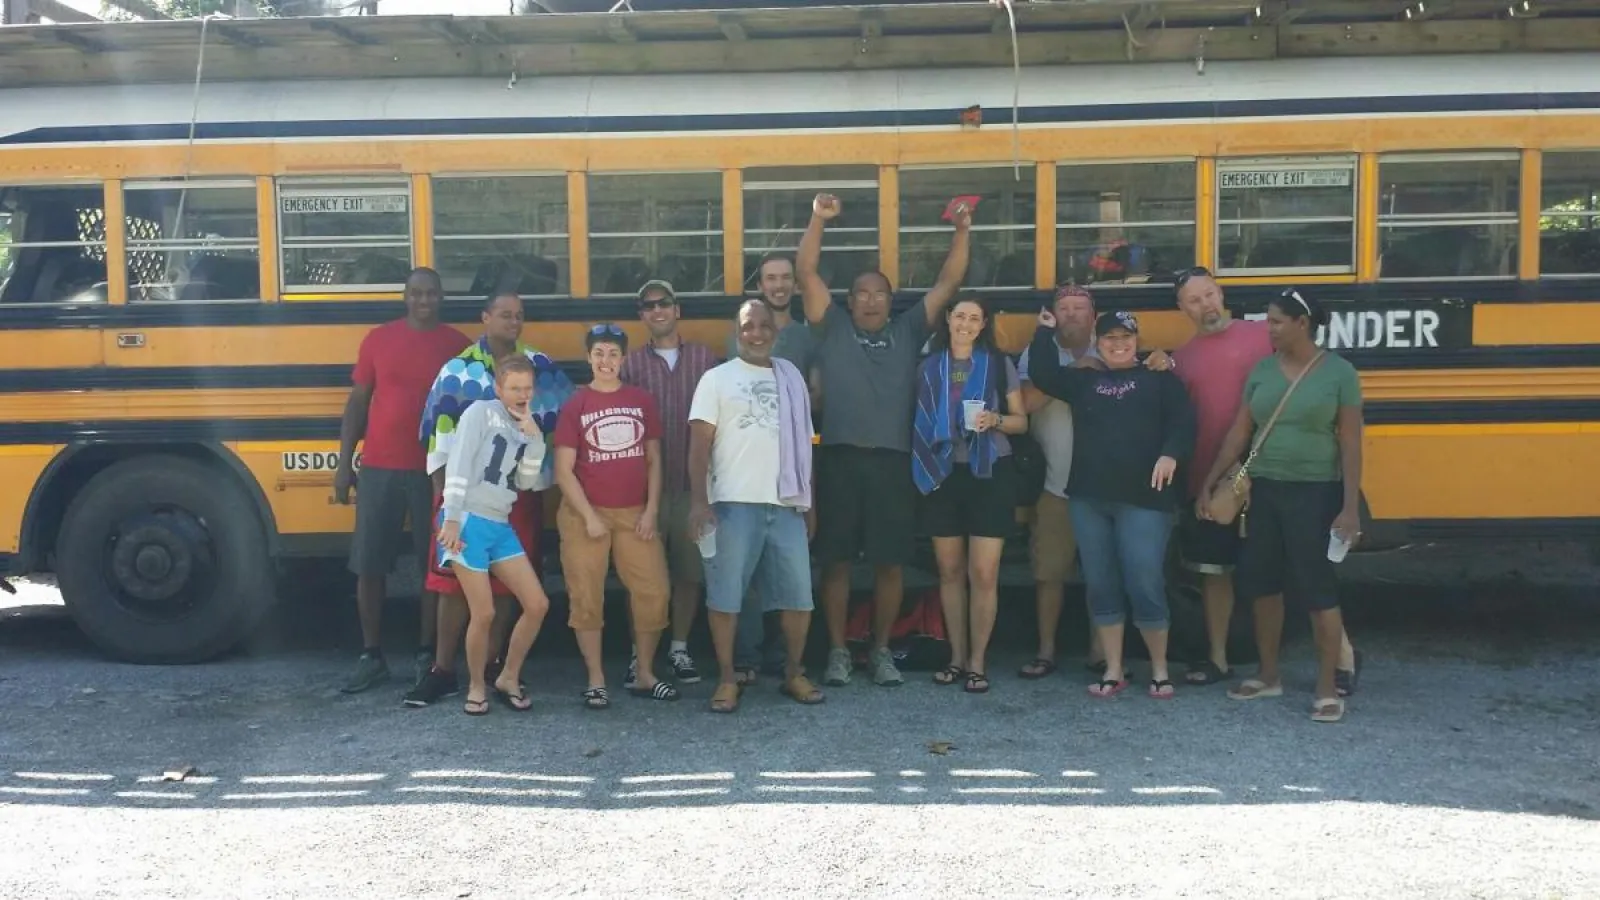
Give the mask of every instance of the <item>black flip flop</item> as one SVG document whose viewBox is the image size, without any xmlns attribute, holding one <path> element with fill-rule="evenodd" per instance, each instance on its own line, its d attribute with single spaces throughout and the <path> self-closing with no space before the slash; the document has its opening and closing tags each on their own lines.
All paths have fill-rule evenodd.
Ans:
<svg viewBox="0 0 1600 900">
<path fill-rule="evenodd" d="M 513 694 L 508 693 L 496 687 L 491 687 L 493 698 L 512 712 L 527 712 L 531 710 L 533 704 L 527 695 L 525 685 L 519 683 L 517 687 L 517 693 Z M 519 701 L 527 705 L 518 705 Z"/>
<path fill-rule="evenodd" d="M 966 675 L 966 683 L 964 686 L 964 692 L 972 694 L 982 694 L 987 693 L 990 689 L 989 681 L 985 674 L 976 672 L 968 672 Z"/>
<path fill-rule="evenodd" d="M 958 682 L 967 674 L 960 666 L 948 665 L 934 674 L 932 681 L 937 685 L 944 686 L 952 685 Z"/>
<path fill-rule="evenodd" d="M 1225 671 L 1216 666 L 1214 662 L 1208 660 L 1190 665 L 1184 677 L 1184 684 L 1196 686 L 1205 686 L 1221 682 L 1231 678 L 1231 669 Z"/>
<path fill-rule="evenodd" d="M 607 689 L 603 687 L 596 687 L 585 690 L 582 695 L 586 709 L 596 711 L 608 709 L 610 705 L 609 695 Z"/>
<path fill-rule="evenodd" d="M 1057 671 L 1057 665 L 1055 661 L 1041 657 L 1037 657 L 1018 671 L 1019 677 L 1028 680 L 1038 680 L 1048 677 Z"/>
<path fill-rule="evenodd" d="M 490 702 L 486 699 L 473 701 L 475 700 L 467 699 L 463 706 L 463 710 L 466 715 L 473 716 L 482 716 L 487 715 L 490 709 Z"/>
</svg>

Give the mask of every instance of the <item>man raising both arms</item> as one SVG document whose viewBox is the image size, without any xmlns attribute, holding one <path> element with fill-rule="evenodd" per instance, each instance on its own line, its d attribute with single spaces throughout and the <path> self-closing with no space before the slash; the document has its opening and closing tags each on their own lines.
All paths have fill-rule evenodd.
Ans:
<svg viewBox="0 0 1600 900">
<path fill-rule="evenodd" d="M 825 568 L 822 595 L 831 648 L 823 680 L 829 685 L 848 684 L 853 666 L 845 641 L 852 564 L 860 557 L 874 567 L 875 581 L 873 649 L 870 658 L 873 681 L 887 687 L 903 683 L 886 644 L 903 599 L 903 566 L 913 560 L 917 493 L 912 477 L 911 442 L 916 373 L 920 350 L 964 278 L 968 262 L 971 210 L 959 203 L 951 210 L 955 228 L 951 249 L 935 284 L 918 304 L 891 318 L 892 286 L 880 271 L 862 273 L 854 280 L 846 310 L 836 307 L 818 270 L 824 225 L 842 211 L 838 197 L 822 194 L 815 197 L 812 218 L 799 247 L 797 266 L 806 317 L 813 329 L 814 361 L 820 372 L 824 403 L 817 469 L 818 535 L 815 550 Z"/>
</svg>

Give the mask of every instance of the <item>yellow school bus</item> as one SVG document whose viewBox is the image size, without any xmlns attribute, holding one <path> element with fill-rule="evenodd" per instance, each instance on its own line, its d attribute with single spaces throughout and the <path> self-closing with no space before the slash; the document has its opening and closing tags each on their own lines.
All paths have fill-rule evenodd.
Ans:
<svg viewBox="0 0 1600 900">
<path fill-rule="evenodd" d="M 0 29 L 0 481 L 0 556 L 10 573 L 56 572 L 71 611 L 98 645 L 127 660 L 199 660 L 236 643 L 271 601 L 273 564 L 286 556 L 343 554 L 353 511 L 329 502 L 340 415 L 357 346 L 367 329 L 401 315 L 400 282 L 414 264 L 444 273 L 448 320 L 472 335 L 482 294 L 509 282 L 527 297 L 529 342 L 575 368 L 586 322 L 633 319 L 631 295 L 647 277 L 667 277 L 684 295 L 687 336 L 720 348 L 762 253 L 794 249 L 817 191 L 841 196 L 845 212 L 828 233 L 823 266 L 835 289 L 865 268 L 884 270 L 909 302 L 933 282 L 949 240 L 940 214 L 952 195 L 979 195 L 968 286 L 994 296 L 1008 347 L 1020 351 L 1053 284 L 1091 283 L 1101 307 L 1140 310 L 1147 344 L 1174 348 L 1190 334 L 1173 305 L 1169 272 L 1199 263 L 1219 273 L 1237 314 L 1252 315 L 1288 284 L 1313 292 L 1336 310 L 1322 340 L 1361 368 L 1368 405 L 1364 494 L 1374 539 L 1596 534 L 1600 510 L 1600 32 L 1589 18 L 1505 18 L 1504 4 L 1465 3 L 1400 17 L 1401 2 L 1310 5 L 1173 2 L 1023 5 L 1012 38 L 1005 10 L 977 3 L 466 18 L 415 17 L 24 26 Z"/>
</svg>

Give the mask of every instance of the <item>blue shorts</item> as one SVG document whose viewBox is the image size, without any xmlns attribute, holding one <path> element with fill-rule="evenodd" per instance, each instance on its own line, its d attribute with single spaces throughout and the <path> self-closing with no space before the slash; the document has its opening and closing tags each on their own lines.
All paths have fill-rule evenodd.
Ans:
<svg viewBox="0 0 1600 900">
<path fill-rule="evenodd" d="M 457 554 L 446 553 L 442 548 L 438 548 L 438 561 L 441 569 L 447 564 L 477 572 L 487 572 L 491 565 L 526 555 L 517 535 L 509 523 L 495 521 L 467 513 L 463 515 L 460 532 L 462 551 Z M 443 515 L 441 511 L 440 522 L 442 527 Z"/>
<path fill-rule="evenodd" d="M 712 505 L 717 521 L 715 536 L 715 555 L 705 561 L 707 606 L 716 612 L 738 614 L 759 568 L 762 572 L 762 597 L 766 610 L 809 611 L 813 609 L 810 551 L 804 515 L 795 508 L 764 504 L 718 502 Z"/>
</svg>

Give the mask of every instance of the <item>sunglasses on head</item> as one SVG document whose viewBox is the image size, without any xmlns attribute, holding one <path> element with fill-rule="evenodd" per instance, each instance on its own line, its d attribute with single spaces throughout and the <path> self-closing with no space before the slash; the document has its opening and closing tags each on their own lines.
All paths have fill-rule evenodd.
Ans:
<svg viewBox="0 0 1600 900">
<path fill-rule="evenodd" d="M 626 335 L 618 326 L 608 323 L 603 323 L 590 327 L 589 334 L 596 336 L 613 336 L 622 337 Z"/>
<path fill-rule="evenodd" d="M 1309 317 L 1313 315 L 1308 303 L 1298 291 L 1294 289 L 1287 289 L 1279 296 L 1283 299 L 1288 300 L 1293 300 L 1300 308 L 1304 310 L 1305 315 Z"/>
<path fill-rule="evenodd" d="M 1211 277 L 1212 274 L 1209 269 L 1203 266 L 1195 266 L 1188 269 L 1180 271 L 1174 274 L 1174 284 L 1175 290 L 1180 289 L 1191 279 L 1197 277 Z"/>
</svg>

